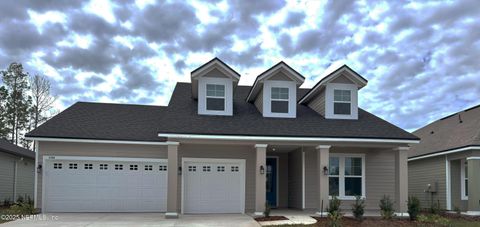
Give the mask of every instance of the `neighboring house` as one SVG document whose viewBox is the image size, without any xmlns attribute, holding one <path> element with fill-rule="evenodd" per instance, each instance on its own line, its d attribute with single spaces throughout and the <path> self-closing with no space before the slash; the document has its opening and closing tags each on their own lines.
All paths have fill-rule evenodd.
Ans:
<svg viewBox="0 0 480 227">
<path fill-rule="evenodd" d="M 166 212 L 166 217 L 175 217 L 180 213 L 228 213 L 263 212 L 267 200 L 273 207 L 303 209 L 325 213 L 331 194 L 343 199 L 343 208 L 348 209 L 355 196 L 366 198 L 366 210 L 378 210 L 378 204 L 384 193 L 396 201 L 396 212 L 406 212 L 407 189 L 407 151 L 410 143 L 416 143 L 420 140 L 415 136 L 357 107 L 359 90 L 367 84 L 366 80 L 347 66 L 342 67 L 324 78 L 311 89 L 299 89 L 305 78 L 282 61 L 258 76 L 252 86 L 238 86 L 240 74 L 216 58 L 191 72 L 191 83 L 177 83 L 168 106 L 150 106 L 78 102 L 27 135 L 38 144 L 38 164 L 43 166 L 43 171 L 36 176 L 38 180 L 36 206 L 46 212 Z"/>
<path fill-rule="evenodd" d="M 422 139 L 420 144 L 413 145 L 409 153 L 409 160 L 408 164 L 409 172 L 409 194 L 418 197 L 421 201 L 422 207 L 427 208 L 434 206 L 439 205 L 441 209 L 467 211 L 467 214 L 480 215 L 480 105 L 468 109 L 448 116 L 429 124 L 413 133 Z"/>
<path fill-rule="evenodd" d="M 15 145 L 4 139 L 0 139 L 0 204 L 4 204 L 5 201 L 13 202 L 17 200 L 20 196 L 26 200 L 27 198 L 34 199 L 35 164 L 35 153 L 32 151 Z"/>
</svg>

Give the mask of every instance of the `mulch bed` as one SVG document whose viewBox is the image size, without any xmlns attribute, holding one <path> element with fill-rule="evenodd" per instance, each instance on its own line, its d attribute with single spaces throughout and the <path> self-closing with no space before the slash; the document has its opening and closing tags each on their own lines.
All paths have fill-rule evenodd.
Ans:
<svg viewBox="0 0 480 227">
<path fill-rule="evenodd" d="M 412 226 L 412 222 L 411 222 L 407 219 L 400 219 L 384 220 L 380 218 L 374 217 L 366 217 L 361 221 L 355 219 L 355 218 L 348 217 L 344 217 L 341 219 L 341 223 L 343 227 L 352 227 L 363 226 L 367 227 L 372 226 L 398 227 L 407 226 Z M 318 222 L 314 225 L 317 226 L 328 226 L 329 220 L 328 218 L 324 217 L 317 217 L 313 216 L 312 218 L 316 219 L 317 221 Z"/>
<path fill-rule="evenodd" d="M 461 215 L 454 213 L 444 213 L 440 215 L 442 216 L 451 219 L 461 220 L 470 221 L 476 221 L 480 222 L 480 216 L 475 216 Z M 479 224 L 480 226 L 480 223 Z"/>
<path fill-rule="evenodd" d="M 283 216 L 271 216 L 267 217 L 260 217 L 254 218 L 257 222 L 268 221 L 272 221 L 285 220 L 289 220 L 289 219 Z"/>
</svg>

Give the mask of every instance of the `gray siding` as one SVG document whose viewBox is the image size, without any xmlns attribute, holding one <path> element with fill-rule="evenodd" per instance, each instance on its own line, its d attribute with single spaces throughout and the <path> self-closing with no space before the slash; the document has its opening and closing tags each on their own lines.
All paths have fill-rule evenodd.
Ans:
<svg viewBox="0 0 480 227">
<path fill-rule="evenodd" d="M 141 158 L 167 158 L 167 146 L 139 145 L 115 144 L 82 143 L 54 142 L 39 142 L 38 151 L 38 164 L 43 164 L 43 156 L 46 155 L 73 156 L 105 157 L 118 157 Z M 37 208 L 41 208 L 42 188 L 42 174 L 38 174 L 37 197 Z"/>
<path fill-rule="evenodd" d="M 285 81 L 289 81 L 293 80 L 291 79 L 282 72 L 279 72 L 269 78 L 267 79 L 270 80 L 275 80 Z"/>
<path fill-rule="evenodd" d="M 422 208 L 430 208 L 432 201 L 436 202 L 439 201 L 442 209 L 446 209 L 446 171 L 445 156 L 439 156 L 435 157 L 411 161 L 408 162 L 409 190 L 409 196 L 416 196 L 420 200 Z M 438 183 L 437 192 L 432 194 L 423 191 L 427 188 L 427 184 L 433 184 L 436 182 Z"/>
<path fill-rule="evenodd" d="M 288 153 L 288 164 L 289 168 L 288 177 L 288 207 L 298 209 L 302 209 L 302 197 L 303 193 L 302 189 L 303 185 L 302 178 L 302 152 L 300 148 L 295 151 Z"/>
<path fill-rule="evenodd" d="M 217 68 L 213 68 L 213 69 L 206 73 L 205 76 L 206 77 L 210 77 L 225 78 L 229 78 L 226 74 L 226 73 L 221 71 Z"/>
<path fill-rule="evenodd" d="M 395 198 L 395 154 L 393 150 L 385 150 L 354 147 L 332 147 L 330 150 L 331 153 L 361 153 L 365 154 L 365 181 L 366 197 L 365 210 L 378 210 L 378 204 L 383 195 L 388 195 L 393 201 Z M 316 209 L 318 204 L 318 168 L 316 163 L 317 159 L 317 154 L 315 149 L 313 147 L 309 148 L 305 148 L 305 158 L 306 198 L 306 209 Z M 350 210 L 351 208 L 352 201 L 343 200 L 342 203 L 342 209 Z"/>
<path fill-rule="evenodd" d="M 344 75 L 340 75 L 340 76 L 331 81 L 331 83 L 338 83 L 351 84 L 355 84 Z"/>
<path fill-rule="evenodd" d="M 309 107 L 318 113 L 323 116 L 325 116 L 325 89 L 322 89 L 316 96 L 312 98 L 308 104 Z"/>
<path fill-rule="evenodd" d="M 451 177 L 450 175 L 451 187 L 451 197 L 452 203 L 451 205 L 452 209 L 458 208 L 462 211 L 467 211 L 467 200 L 461 200 L 461 161 L 459 160 L 451 160 L 450 165 L 450 171 Z"/>
<path fill-rule="evenodd" d="M 34 182 L 34 160 L 25 158 L 22 161 L 20 157 L 0 152 L 0 203 L 3 203 L 4 199 L 9 199 L 10 201 L 14 201 L 20 196 L 25 197 L 23 198 L 29 197 L 33 200 Z M 17 162 L 16 187 L 16 198 L 14 198 L 14 176 L 15 162 Z"/>
<path fill-rule="evenodd" d="M 263 114 L 263 89 L 261 89 L 261 90 L 257 96 L 254 102 L 254 104 L 257 108 L 259 111 L 259 112 Z"/>
</svg>

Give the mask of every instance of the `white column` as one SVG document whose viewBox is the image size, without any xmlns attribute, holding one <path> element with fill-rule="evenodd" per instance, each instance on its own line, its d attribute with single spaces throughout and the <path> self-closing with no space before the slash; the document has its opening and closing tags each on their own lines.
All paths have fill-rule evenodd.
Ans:
<svg viewBox="0 0 480 227">
<path fill-rule="evenodd" d="M 407 215 L 408 186 L 408 153 L 409 147 L 398 147 L 394 149 L 396 153 L 395 154 L 395 177 L 396 183 L 395 187 L 396 191 L 395 196 L 396 211 L 399 215 L 403 216 Z"/>
<path fill-rule="evenodd" d="M 178 209 L 177 205 L 178 199 L 177 191 L 178 181 L 178 149 L 179 143 L 175 142 L 167 141 L 168 151 L 168 162 L 167 166 L 168 176 L 167 201 L 167 211 L 165 215 L 166 218 L 178 218 Z"/>
<path fill-rule="evenodd" d="M 256 181 L 255 186 L 255 212 L 254 214 L 259 216 L 263 214 L 264 209 L 265 211 L 266 195 L 266 154 L 267 144 L 255 144 L 256 153 L 256 157 L 255 176 Z M 263 167 L 263 173 L 259 170 Z"/>
<path fill-rule="evenodd" d="M 321 215 L 325 215 L 327 214 L 326 210 L 329 205 L 329 179 L 328 174 L 324 175 L 324 168 L 329 168 L 329 153 L 330 145 L 320 145 L 316 147 L 317 153 L 318 178 L 319 190 L 319 194 L 318 209 L 317 214 Z"/>
</svg>

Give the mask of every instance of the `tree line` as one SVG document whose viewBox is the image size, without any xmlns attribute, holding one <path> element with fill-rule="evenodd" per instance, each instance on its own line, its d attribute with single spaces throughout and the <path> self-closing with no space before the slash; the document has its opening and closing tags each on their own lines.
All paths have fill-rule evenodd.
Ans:
<svg viewBox="0 0 480 227">
<path fill-rule="evenodd" d="M 35 149 L 32 142 L 24 138 L 25 133 L 31 131 L 50 118 L 54 113 L 53 105 L 56 99 L 53 95 L 51 89 L 51 84 L 48 78 L 42 75 L 31 75 L 25 71 L 21 63 L 14 63 L 9 64 L 7 69 L 0 71 L 1 75 L 0 92 L 0 138 L 6 139 L 14 144 L 22 146 L 28 149 Z"/>
</svg>

